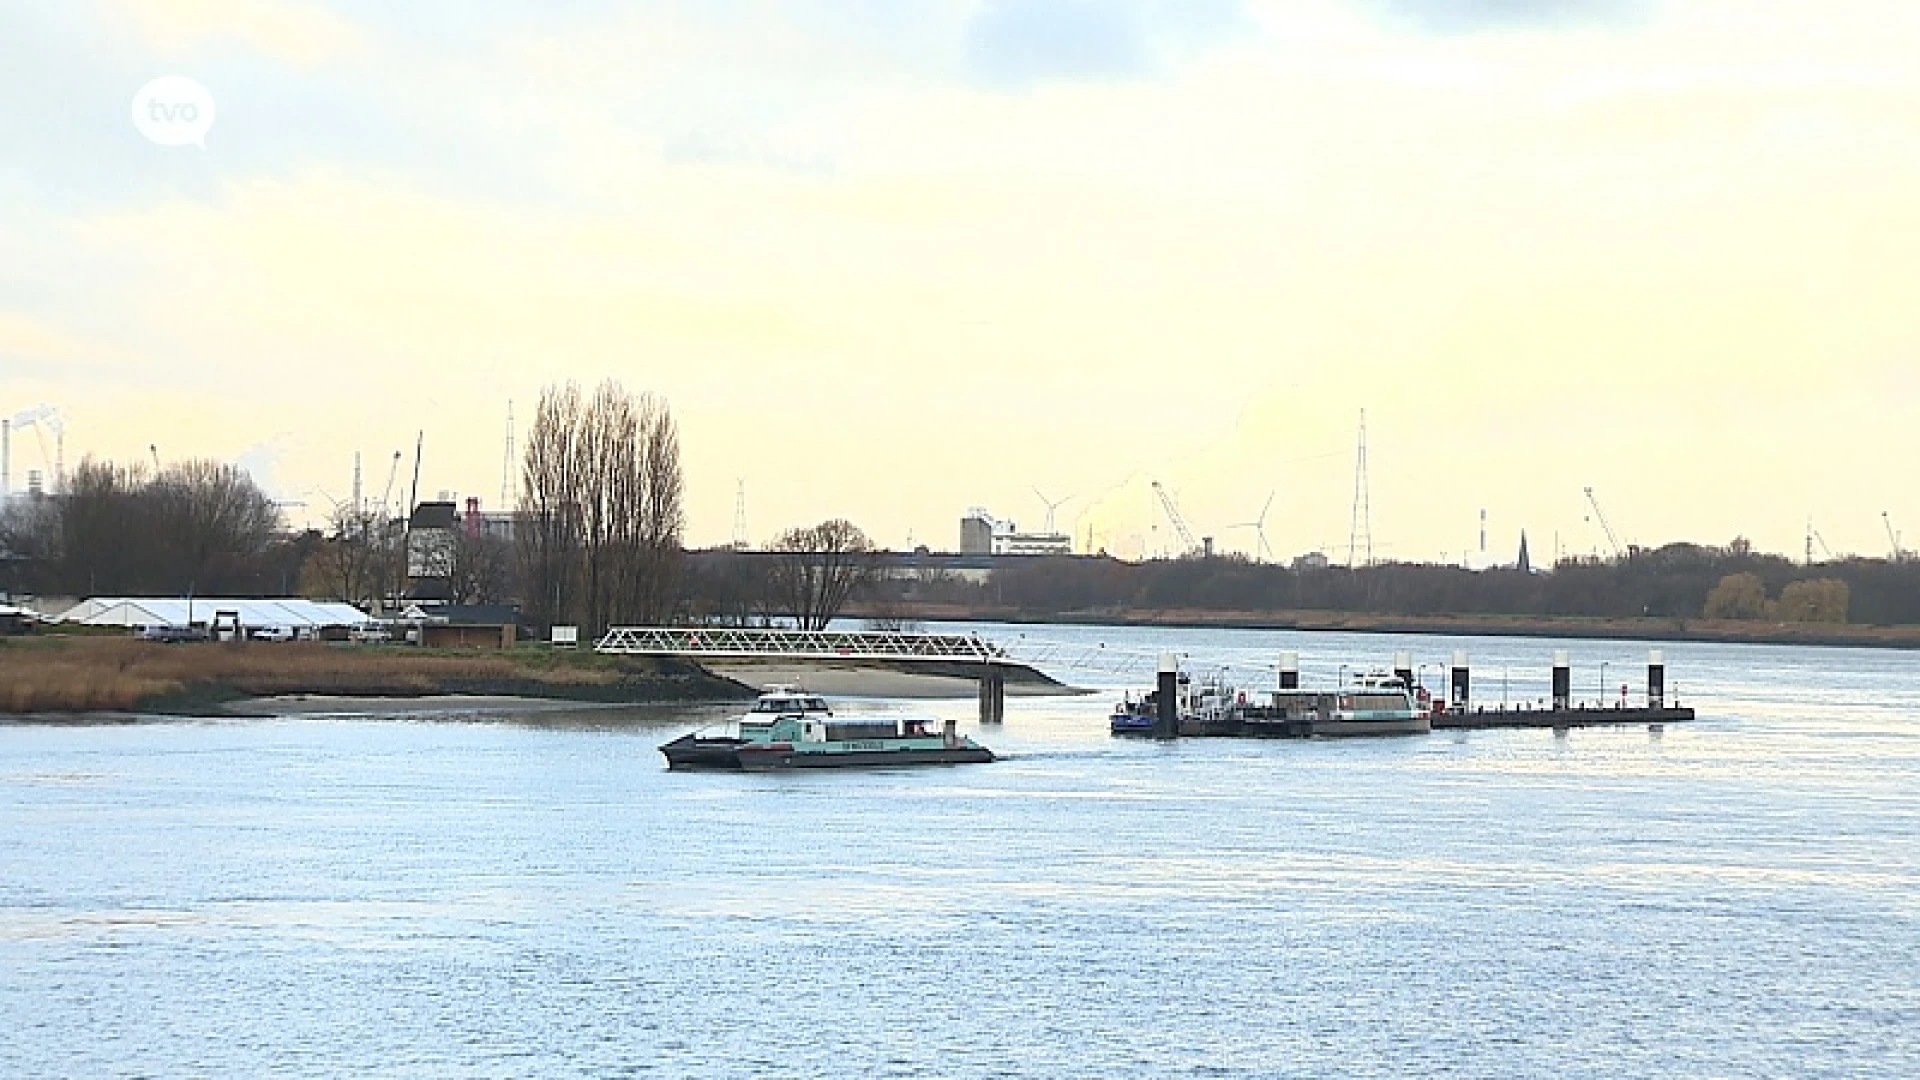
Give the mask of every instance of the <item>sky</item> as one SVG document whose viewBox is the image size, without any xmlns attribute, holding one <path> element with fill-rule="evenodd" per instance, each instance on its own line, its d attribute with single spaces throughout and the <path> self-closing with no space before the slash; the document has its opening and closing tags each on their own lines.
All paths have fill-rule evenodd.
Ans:
<svg viewBox="0 0 1920 1080">
<path fill-rule="evenodd" d="M 1607 551 L 1595 501 L 1623 543 L 1751 541 L 1798 557 L 1810 522 L 1834 552 L 1886 553 L 1888 523 L 1920 541 L 1920 319 L 1920 6 L 1898 0 L 750 0 L 418 0 L 70 0 L 0 6 L 0 416 L 52 406 L 72 461 L 210 457 L 245 464 L 299 523 L 349 497 L 357 451 L 368 495 L 407 490 L 420 439 L 420 489 L 500 505 L 510 407 L 523 433 L 543 386 L 608 379 L 665 397 L 682 431 L 690 546 L 730 541 L 741 489 L 751 541 L 830 517 L 848 517 L 883 545 L 954 548 L 968 506 L 1040 527 L 1044 493 L 1077 543 L 1135 557 L 1173 546 L 1154 482 L 1222 549 L 1349 556 L 1477 562 L 1484 509 L 1490 561 L 1510 561 L 1523 528 L 1534 558 Z M 217 107 L 202 146 L 150 142 L 133 122 L 135 95 L 161 75 L 196 79 Z M 51 462 L 45 423 L 15 434 L 12 483 Z M 1363 410 L 1368 470 L 1355 468 Z"/>
</svg>

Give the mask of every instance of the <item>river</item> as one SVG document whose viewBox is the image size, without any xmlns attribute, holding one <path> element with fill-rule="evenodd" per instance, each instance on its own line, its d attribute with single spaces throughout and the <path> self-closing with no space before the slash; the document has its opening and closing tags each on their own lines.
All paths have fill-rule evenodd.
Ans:
<svg viewBox="0 0 1920 1080">
<path fill-rule="evenodd" d="M 1920 657 L 1865 650 L 1672 643 L 1665 647 L 1671 682 L 1700 719 L 1669 727 L 1461 733 L 1365 741 L 1124 741 L 1106 735 L 1104 714 L 1132 671 L 1061 672 L 1103 690 L 1090 697 L 1010 700 L 1005 725 L 979 732 L 970 700 L 885 705 L 955 715 L 1005 760 L 966 768 L 782 775 L 668 774 L 655 745 L 732 710 L 414 711 L 0 727 L 0 1076 L 829 1077 L 1915 1076 L 1920 1059 Z M 1453 648 L 1470 651 L 1478 700 L 1543 698 L 1552 649 L 1573 653 L 1576 693 L 1595 699 L 1644 681 L 1645 646 L 1632 643 L 1073 627 L 987 628 L 993 633 L 1190 654 L 1189 665 L 1266 663 L 1294 648 L 1311 683 L 1412 650 L 1430 686 Z"/>
</svg>

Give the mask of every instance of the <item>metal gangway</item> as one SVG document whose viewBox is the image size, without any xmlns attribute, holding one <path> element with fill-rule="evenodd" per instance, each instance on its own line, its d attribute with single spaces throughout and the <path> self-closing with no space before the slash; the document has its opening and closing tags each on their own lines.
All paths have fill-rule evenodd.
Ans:
<svg viewBox="0 0 1920 1080">
<path fill-rule="evenodd" d="M 596 651 L 608 654 L 717 659 L 768 658 L 830 660 L 917 661 L 941 660 L 1108 673 L 1151 673 L 1166 650 L 1114 647 L 1101 643 L 1053 641 L 1020 633 L 995 641 L 975 633 L 945 634 L 902 630 L 816 631 L 776 628 L 692 627 L 612 627 L 594 646 Z M 1271 671 L 1271 665 L 1246 665 Z"/>
<path fill-rule="evenodd" d="M 766 657 L 833 660 L 953 660 L 986 664 L 1019 662 L 1003 648 L 976 635 L 876 630 L 846 631 L 815 631 L 775 628 L 686 627 L 613 627 L 594 645 L 595 651 L 607 654 L 721 659 Z"/>
<path fill-rule="evenodd" d="M 985 724 L 1004 720 L 1005 680 L 1008 667 L 1029 667 L 999 646 L 973 634 L 942 634 L 889 630 L 825 631 L 770 628 L 686 627 L 612 627 L 594 646 L 596 653 L 672 657 L 700 660 L 767 658 L 807 660 L 977 664 L 980 717 Z"/>
</svg>

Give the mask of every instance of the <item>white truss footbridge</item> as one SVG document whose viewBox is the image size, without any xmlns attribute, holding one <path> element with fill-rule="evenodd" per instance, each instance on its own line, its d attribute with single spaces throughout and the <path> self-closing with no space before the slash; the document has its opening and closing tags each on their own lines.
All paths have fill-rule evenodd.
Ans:
<svg viewBox="0 0 1920 1080">
<path fill-rule="evenodd" d="M 1162 652 L 1150 649 L 1115 647 L 1100 643 L 1068 642 L 1031 638 L 1022 632 L 999 642 L 973 634 L 944 634 L 909 631 L 808 631 L 772 628 L 679 627 L 615 627 L 594 645 L 599 653 L 717 660 L 755 658 L 857 661 L 940 661 L 1023 666 L 1051 670 L 1151 675 Z M 1234 660 L 1220 667 L 1257 673 L 1273 672 L 1273 664 L 1249 659 Z M 1191 658 L 1181 653 L 1183 668 Z"/>
<path fill-rule="evenodd" d="M 1001 647 L 973 634 L 936 634 L 901 631 L 806 631 L 789 629 L 698 627 L 688 628 L 618 627 L 610 629 L 594 646 L 597 653 L 721 659 L 768 657 L 796 659 L 917 661 L 946 660 L 986 664 L 1022 662 Z"/>
</svg>

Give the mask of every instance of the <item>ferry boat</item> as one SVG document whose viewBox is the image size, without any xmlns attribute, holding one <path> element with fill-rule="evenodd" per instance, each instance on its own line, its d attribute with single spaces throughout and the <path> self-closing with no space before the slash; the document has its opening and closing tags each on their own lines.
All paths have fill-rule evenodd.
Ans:
<svg viewBox="0 0 1920 1080">
<path fill-rule="evenodd" d="M 1243 709 L 1240 719 L 1245 734 L 1279 737 L 1334 737 L 1428 733 L 1431 729 L 1431 717 L 1422 693 L 1418 695 L 1396 676 L 1388 673 L 1367 673 L 1356 676 L 1352 684 L 1333 691 L 1294 688 L 1268 691 L 1268 704 Z"/>
<path fill-rule="evenodd" d="M 712 734 L 695 731 L 660 746 L 670 769 L 775 770 L 797 768 L 885 766 L 980 763 L 995 761 L 994 753 L 967 737 L 958 735 L 950 718 L 937 731 L 930 728 L 931 718 L 913 715 L 836 715 L 822 696 L 782 687 L 760 695 L 751 710 L 732 724 L 730 733 Z"/>
<path fill-rule="evenodd" d="M 1265 691 L 1265 703 L 1252 702 L 1245 691 L 1235 689 L 1222 673 L 1193 684 L 1183 675 L 1179 684 L 1179 732 L 1180 736 L 1278 738 L 1335 737 L 1427 733 L 1432 726 L 1426 695 L 1409 690 L 1395 674 L 1370 672 L 1355 677 L 1351 684 L 1334 691 L 1294 688 Z M 1153 735 L 1157 718 L 1157 692 L 1149 692 L 1136 699 L 1131 695 L 1116 705 L 1110 717 L 1110 732 L 1115 735 Z"/>
</svg>

